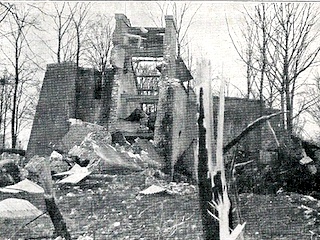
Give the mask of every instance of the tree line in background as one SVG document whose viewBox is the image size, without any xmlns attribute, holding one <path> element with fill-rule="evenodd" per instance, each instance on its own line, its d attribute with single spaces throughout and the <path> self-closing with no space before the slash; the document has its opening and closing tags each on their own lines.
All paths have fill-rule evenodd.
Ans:
<svg viewBox="0 0 320 240">
<path fill-rule="evenodd" d="M 48 60 L 43 58 L 51 56 L 54 62 L 60 63 L 67 61 L 74 61 L 78 66 L 83 65 L 93 67 L 103 72 L 109 63 L 109 55 L 111 48 L 111 36 L 113 29 L 113 18 L 106 15 L 100 15 L 96 16 L 90 13 L 91 3 L 74 3 L 63 2 L 59 3 L 50 3 L 50 8 L 41 3 L 22 3 L 18 4 L 10 3 L 0 3 L 0 35 L 2 59 L 0 83 L 0 89 L 1 93 L 0 100 L 0 123 L 1 143 L 2 147 L 10 147 L 14 148 L 18 147 L 18 134 L 26 127 L 30 127 L 34 115 L 40 89 L 43 71 Z M 11 143 L 8 144 L 7 139 L 10 134 Z"/>
<path fill-rule="evenodd" d="M 281 123 L 283 128 L 290 134 L 297 130 L 295 124 L 300 114 L 314 108 L 319 99 L 319 94 L 308 94 L 312 88 L 315 92 L 316 86 L 315 82 L 310 83 L 310 71 L 318 62 L 318 58 L 320 47 L 318 43 L 319 37 L 319 25 L 318 16 L 315 5 L 310 3 L 262 3 L 255 6 L 250 13 L 246 8 L 243 14 L 245 20 L 245 24 L 241 29 L 241 35 L 242 42 L 237 42 L 229 31 L 231 37 L 234 45 L 241 59 L 245 63 L 246 69 L 247 89 L 246 96 L 248 98 L 260 99 L 261 104 L 261 112 L 264 107 L 278 108 L 283 111 Z M 311 113 L 316 111 L 308 111 Z"/>
<path fill-rule="evenodd" d="M 2 65 L 0 65 L 0 89 L 1 93 L 0 102 L 0 130 L 2 147 L 18 148 L 18 135 L 25 127 L 30 127 L 34 116 L 44 70 L 49 58 L 58 63 L 70 61 L 75 62 L 77 66 L 84 66 L 93 67 L 102 72 L 102 79 L 109 64 L 109 58 L 112 45 L 112 35 L 115 24 L 114 17 L 107 14 L 97 14 L 92 11 L 93 3 L 77 2 L 29 3 L 8 3 L 0 3 L 0 35 L 2 59 Z M 153 4 L 163 10 L 159 16 L 149 15 L 154 19 L 160 18 L 162 20 L 157 24 L 164 24 L 163 19 L 170 8 L 170 14 L 174 14 L 176 22 L 177 42 L 179 55 L 185 55 L 186 51 L 190 57 L 190 50 L 184 51 L 186 45 L 187 32 L 199 7 L 194 11 L 189 3 L 168 3 L 161 5 L 157 3 L 149 3 L 149 8 Z M 191 13 L 191 18 L 185 16 Z M 6 140 L 11 138 L 11 144 Z"/>
<path fill-rule="evenodd" d="M 92 10 L 93 3 L 77 2 L 27 3 L 8 3 L 0 3 L 0 34 L 2 62 L 0 66 L 0 132 L 2 145 L 6 144 L 6 138 L 10 135 L 11 143 L 5 146 L 13 148 L 17 147 L 17 136 L 26 127 L 30 127 L 34 115 L 43 75 L 48 58 L 57 63 L 68 61 L 74 62 L 79 66 L 93 67 L 104 73 L 109 64 L 109 58 L 112 45 L 112 34 L 115 23 L 113 17 L 106 14 L 95 14 Z M 261 99 L 261 107 L 279 108 L 285 112 L 282 116 L 282 124 L 291 134 L 294 130 L 294 124 L 301 112 L 308 111 L 315 119 L 319 119 L 318 98 L 320 94 L 319 77 L 315 77 L 314 83 L 304 91 L 307 80 L 311 77 L 305 74 L 317 63 L 320 48 L 317 44 L 319 27 L 314 4 L 304 3 L 297 4 L 291 3 L 262 3 L 255 6 L 253 10 L 244 9 L 245 26 L 241 28 L 241 39 L 239 43 L 231 37 L 240 57 L 246 66 L 247 91 L 246 98 Z M 164 15 L 172 14 L 176 22 L 178 56 L 183 58 L 189 68 L 195 68 L 188 31 L 201 5 L 187 3 L 163 2 L 145 3 L 145 11 L 155 26 L 164 26 Z"/>
</svg>

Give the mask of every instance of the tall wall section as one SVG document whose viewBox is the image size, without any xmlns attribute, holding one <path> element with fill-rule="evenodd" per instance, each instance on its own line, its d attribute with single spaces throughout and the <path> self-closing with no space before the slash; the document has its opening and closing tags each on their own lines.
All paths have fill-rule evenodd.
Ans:
<svg viewBox="0 0 320 240">
<path fill-rule="evenodd" d="M 101 106 L 102 101 L 101 100 L 103 94 L 104 94 L 102 86 L 101 78 L 101 74 L 97 71 L 93 69 L 84 69 L 80 68 L 78 74 L 78 80 L 76 83 L 76 93 L 77 91 L 76 103 L 77 107 L 76 112 L 76 118 L 80 119 L 83 121 L 90 122 L 92 123 L 97 122 L 100 116 Z"/>
<path fill-rule="evenodd" d="M 194 158 L 194 147 L 197 143 L 198 134 L 197 119 L 197 99 L 195 94 L 192 89 L 186 90 L 182 85 L 178 85 L 174 87 L 173 104 L 173 111 L 172 144 L 172 163 L 174 170 L 196 179 L 195 165 Z"/>
<path fill-rule="evenodd" d="M 224 146 L 228 143 L 238 135 L 240 134 L 243 129 L 247 127 L 247 125 L 255 120 L 260 117 L 260 102 L 257 100 L 250 100 L 242 98 L 236 98 L 228 97 L 225 99 L 224 126 Z M 268 151 L 269 148 L 276 148 L 275 141 L 271 131 L 267 123 L 263 123 L 261 127 L 257 127 L 248 134 L 241 142 L 244 149 L 243 150 L 250 152 L 255 152 L 258 154 L 259 150 Z M 269 120 L 272 127 L 278 136 L 280 136 L 281 129 L 279 125 L 280 123 L 280 118 L 281 117 L 277 116 Z M 219 104 L 219 97 L 213 97 L 214 124 L 217 125 L 217 116 Z M 276 112 L 279 110 L 265 108 L 262 115 L 268 115 Z M 216 137 L 216 131 L 215 134 Z"/>
<path fill-rule="evenodd" d="M 105 105 L 110 103 L 110 89 L 106 89 L 109 85 L 101 82 L 101 73 L 93 69 L 78 68 L 75 63 L 62 63 L 60 64 L 52 64 L 48 65 L 40 94 L 27 151 L 27 158 L 37 155 L 49 155 L 62 138 L 69 130 L 69 124 L 68 119 L 72 118 L 76 118 L 86 122 L 97 123 L 107 126 L 107 122 L 101 121 L 108 118 L 108 110 L 110 107 Z M 113 82 L 113 70 L 108 69 L 106 75 L 106 82 Z"/>
<path fill-rule="evenodd" d="M 140 107 L 138 103 L 126 102 L 124 98 L 121 97 L 122 94 L 126 94 L 137 95 L 137 87 L 135 77 L 133 71 L 131 60 L 130 47 L 126 35 L 131 27 L 130 21 L 125 15 L 121 14 L 115 14 L 116 22 L 116 26 L 115 30 L 113 34 L 113 41 L 114 47 L 111 52 L 111 63 L 115 69 L 114 73 L 114 77 L 111 95 L 112 100 L 110 110 L 109 123 L 109 129 L 113 129 L 113 127 L 118 120 L 119 119 L 123 119 L 129 116 L 134 109 Z"/>
<path fill-rule="evenodd" d="M 197 125 L 197 102 L 195 93 L 190 88 L 188 92 L 178 80 L 173 81 L 160 89 L 156 123 L 154 139 L 155 143 L 162 152 L 166 159 L 167 163 L 167 171 L 171 171 L 171 175 L 176 170 L 189 176 L 195 178 L 196 172 L 195 174 L 194 152 L 193 153 L 194 147 L 197 143 L 198 130 Z"/>
<path fill-rule="evenodd" d="M 27 150 L 27 159 L 35 155 L 50 155 L 52 151 L 52 146 L 57 143 L 65 134 L 68 130 L 69 124 L 67 120 L 75 117 L 76 78 L 77 74 L 77 66 L 72 63 L 64 63 L 60 64 L 55 64 L 47 65 L 47 68 L 43 82 L 38 103 Z"/>
</svg>

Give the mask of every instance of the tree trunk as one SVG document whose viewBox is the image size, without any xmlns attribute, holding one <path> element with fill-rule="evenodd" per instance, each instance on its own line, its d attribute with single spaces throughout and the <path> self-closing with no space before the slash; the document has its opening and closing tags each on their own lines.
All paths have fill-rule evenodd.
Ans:
<svg viewBox="0 0 320 240">
<path fill-rule="evenodd" d="M 5 139 L 6 141 L 6 127 L 7 119 L 8 105 L 10 101 L 6 100 L 4 115 L 3 122 L 3 140 L 2 138 L 3 144 L 3 148 L 7 147 L 5 146 L 6 144 Z"/>
<path fill-rule="evenodd" d="M 286 99 L 286 103 L 287 119 L 286 117 L 287 127 L 288 134 L 289 136 L 291 135 L 293 130 L 292 121 L 292 114 L 291 114 L 292 112 L 291 99 L 290 95 L 289 82 L 286 85 L 286 90 L 285 95 Z M 287 79 L 286 81 L 288 81 Z"/>
<path fill-rule="evenodd" d="M 52 180 L 50 167 L 48 158 L 43 158 L 37 163 L 41 166 L 36 170 L 39 171 L 39 180 L 41 181 L 44 192 L 46 208 L 48 212 L 54 226 L 56 236 L 60 236 L 66 239 L 67 240 L 71 240 L 71 237 L 66 226 L 66 224 L 60 211 L 58 207 L 55 202 L 54 197 Z"/>
<path fill-rule="evenodd" d="M 211 216 L 209 215 L 208 210 L 217 216 L 218 216 L 217 211 L 211 208 L 209 204 L 212 200 L 212 191 L 211 180 L 208 176 L 208 155 L 206 147 L 206 130 L 203 123 L 204 118 L 203 95 L 203 90 L 201 87 L 200 92 L 200 113 L 198 121 L 199 133 L 199 137 L 198 170 L 198 174 L 199 182 L 198 180 L 199 192 L 199 200 L 201 212 L 202 221 L 204 238 L 206 240 L 219 240 L 219 222 Z"/>
<path fill-rule="evenodd" d="M 1 98 L 0 102 L 1 100 L 0 105 L 0 131 L 1 129 L 3 119 L 4 111 L 3 106 L 4 108 L 4 98 L 5 90 L 4 92 L 5 87 L 4 82 L 1 88 Z"/>
<path fill-rule="evenodd" d="M 12 148 L 16 148 L 16 138 L 17 138 L 15 129 L 16 121 L 16 117 L 17 111 L 16 113 L 17 103 L 17 96 L 19 80 L 19 53 L 18 38 L 16 41 L 16 43 L 15 48 L 16 46 L 15 53 L 15 80 L 13 98 L 13 103 L 12 101 L 13 107 L 12 111 L 11 128 L 12 146 Z"/>
<path fill-rule="evenodd" d="M 282 89 L 280 94 L 281 96 L 281 112 L 282 110 L 283 114 L 281 114 L 281 129 L 285 129 L 286 127 L 286 123 L 285 119 L 286 115 L 285 110 L 285 99 L 283 90 Z"/>
<path fill-rule="evenodd" d="M 59 35 L 58 39 L 58 43 L 57 56 L 57 61 L 59 65 L 61 62 L 61 55 L 60 57 L 61 53 L 61 39 Z"/>
<path fill-rule="evenodd" d="M 260 117 L 264 115 L 264 100 L 263 96 L 264 80 L 266 70 L 267 60 L 267 45 L 266 20 L 266 15 L 265 6 L 266 5 L 262 4 L 262 42 L 262 65 L 261 72 L 260 87 L 259 91 L 260 107 Z M 262 136 L 263 126 L 261 124 L 258 134 L 259 148 L 261 151 L 262 147 Z"/>
<path fill-rule="evenodd" d="M 47 211 L 54 226 L 56 236 L 60 236 L 64 238 L 66 240 L 71 240 L 71 237 L 68 231 L 66 224 L 60 211 L 59 210 L 58 206 L 57 206 L 53 197 L 45 197 L 45 202 Z"/>
<path fill-rule="evenodd" d="M 80 41 L 80 31 L 78 26 L 77 25 L 76 30 L 77 43 L 76 58 L 76 63 L 77 67 L 79 67 L 80 55 L 81 42 Z"/>
</svg>

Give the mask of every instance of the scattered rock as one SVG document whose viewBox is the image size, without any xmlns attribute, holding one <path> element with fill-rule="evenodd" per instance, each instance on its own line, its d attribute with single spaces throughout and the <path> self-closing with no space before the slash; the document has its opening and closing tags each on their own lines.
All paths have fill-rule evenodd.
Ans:
<svg viewBox="0 0 320 240">
<path fill-rule="evenodd" d="M 57 173 L 61 172 L 66 171 L 70 168 L 70 166 L 64 159 L 62 155 L 55 151 L 54 150 L 50 156 L 50 168 L 52 173 Z"/>
<path fill-rule="evenodd" d="M 19 182 L 21 179 L 20 171 L 19 167 L 15 164 L 13 160 L 8 159 L 6 160 L 2 160 L 0 163 L 0 187 L 4 187 Z"/>
</svg>

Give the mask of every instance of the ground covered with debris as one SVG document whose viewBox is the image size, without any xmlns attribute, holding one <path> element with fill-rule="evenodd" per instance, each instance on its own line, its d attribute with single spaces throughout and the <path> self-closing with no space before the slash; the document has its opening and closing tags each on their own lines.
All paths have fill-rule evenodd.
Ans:
<svg viewBox="0 0 320 240">
<path fill-rule="evenodd" d="M 22 168 L 19 157 L 8 156 L 3 160 L 0 191 L 0 239 L 55 239 L 54 228 L 48 213 L 35 218 L 33 214 L 39 215 L 38 209 L 45 213 L 46 207 L 44 201 L 45 189 L 41 188 L 41 182 L 35 173 L 39 172 L 39 163 L 48 160 L 52 175 L 54 192 L 57 205 L 65 220 L 72 239 L 86 240 L 97 239 L 203 239 L 201 217 L 198 196 L 198 187 L 185 181 L 171 182 L 169 176 L 161 171 L 164 161 L 158 154 L 150 141 L 138 139 L 131 144 L 119 133 L 108 134 L 101 126 L 76 121 L 50 156 L 42 157 L 35 156 Z M 234 211 L 234 218 L 241 220 L 233 225 L 246 222 L 244 240 L 280 239 L 284 240 L 301 239 L 316 239 L 320 237 L 320 201 L 310 196 L 294 193 L 289 193 L 280 188 L 276 193 L 268 194 L 248 193 L 242 189 L 238 202 L 232 206 L 241 210 L 240 216 Z M 19 210 L 17 203 L 19 199 L 29 200 L 24 210 Z M 6 209 L 9 205 L 2 201 L 11 199 L 12 209 Z M 15 177 L 23 181 L 17 184 Z M 37 209 L 32 209 L 29 203 L 33 204 Z M 10 174 L 18 172 L 17 177 Z"/>
<path fill-rule="evenodd" d="M 57 203 L 66 221 L 73 239 L 202 239 L 202 229 L 196 187 L 185 183 L 166 183 L 153 177 L 150 171 L 144 171 L 123 175 L 116 175 L 111 183 L 103 180 L 86 180 L 77 185 L 55 185 Z M 311 239 L 319 235 L 320 207 L 320 201 L 313 198 L 297 194 L 281 193 L 274 195 L 240 194 L 240 204 L 242 215 L 242 220 L 247 222 L 245 234 L 245 239 Z M 10 239 L 51 239 L 53 232 L 53 226 L 48 216 L 43 216 L 30 224 L 18 230 L 19 227 L 23 226 L 28 220 L 2 220 L 0 225 L 1 239 L 7 239 L 15 233 L 15 237 Z M 138 194 L 144 189 L 155 184 L 171 191 L 153 193 L 148 195 Z M 41 200 L 29 197 L 29 201 L 33 202 L 41 210 Z"/>
</svg>

